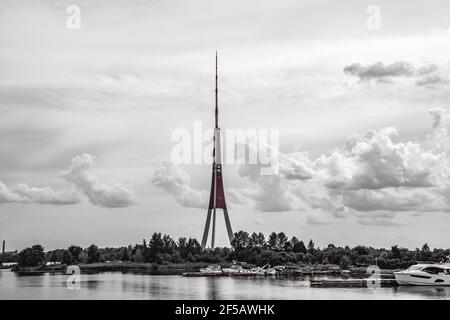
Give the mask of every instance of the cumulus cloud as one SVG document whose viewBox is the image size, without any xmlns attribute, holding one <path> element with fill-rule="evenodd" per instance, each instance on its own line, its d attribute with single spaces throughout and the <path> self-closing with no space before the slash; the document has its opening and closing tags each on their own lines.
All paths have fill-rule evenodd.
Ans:
<svg viewBox="0 0 450 320">
<path fill-rule="evenodd" d="M 94 161 L 94 156 L 87 154 L 74 157 L 68 170 L 62 172 L 61 177 L 71 184 L 71 188 L 58 190 L 55 190 L 50 187 L 33 187 L 26 184 L 19 184 L 13 188 L 8 188 L 0 179 L 0 203 L 13 202 L 64 205 L 78 204 L 81 200 L 78 190 L 82 191 L 88 198 L 92 204 L 104 207 L 124 207 L 129 206 L 135 203 L 135 196 L 133 188 L 128 182 L 112 185 L 112 186 L 100 183 L 97 177 L 89 174 L 88 170 L 92 165 Z"/>
<path fill-rule="evenodd" d="M 289 211 L 292 207 L 291 203 L 292 199 L 288 192 L 288 188 L 283 184 L 285 183 L 282 178 L 278 175 L 273 175 L 269 176 L 261 176 L 258 182 L 257 189 L 256 193 L 251 197 L 255 202 L 255 208 L 261 211 L 270 212 Z"/>
<path fill-rule="evenodd" d="M 418 79 L 416 82 L 417 85 L 431 88 L 434 88 L 439 85 L 447 83 L 448 81 L 441 76 L 437 74 L 430 74 L 432 75 L 427 75 Z"/>
<path fill-rule="evenodd" d="M 58 205 L 73 204 L 80 202 L 80 197 L 74 190 L 66 189 L 56 191 L 49 187 L 39 188 L 34 187 L 30 187 L 25 184 L 20 184 L 13 190 L 18 194 L 22 196 L 26 199 L 28 199 L 32 202 L 44 204 L 54 204 Z"/>
<path fill-rule="evenodd" d="M 67 189 L 56 191 L 49 187 L 45 187 L 41 188 L 37 187 L 31 187 L 25 184 L 19 184 L 14 188 L 10 189 L 0 180 L 0 203 L 13 202 L 31 203 L 31 202 L 43 204 L 66 205 L 80 203 L 80 199 L 77 193 L 73 190 Z"/>
<path fill-rule="evenodd" d="M 279 171 L 286 179 L 293 180 L 305 180 L 313 178 L 314 172 L 313 165 L 308 156 L 307 152 L 296 152 L 288 155 L 280 154 L 279 159 Z"/>
<path fill-rule="evenodd" d="M 433 118 L 433 131 L 439 130 L 439 135 L 434 135 L 432 145 L 427 147 L 421 143 L 409 141 L 399 142 L 399 133 L 397 129 L 390 127 L 350 136 L 342 146 L 311 161 L 307 153 L 280 154 L 278 166 L 280 170 L 276 176 L 261 176 L 256 167 L 244 165 L 240 168 L 241 176 L 248 178 L 255 191 L 240 194 L 255 202 L 255 208 L 261 211 L 281 211 L 292 210 L 309 212 L 305 222 L 312 224 L 328 223 L 331 218 L 355 217 L 360 224 L 388 225 L 399 224 L 398 219 L 394 219 L 396 212 L 414 212 L 449 211 L 450 188 L 446 182 L 449 176 L 448 152 L 436 151 L 435 146 L 446 139 L 447 129 L 443 129 L 447 117 L 443 109 L 434 109 L 430 111 Z"/>
<path fill-rule="evenodd" d="M 25 198 L 18 194 L 11 191 L 0 179 L 0 203 L 15 202 L 25 202 L 26 200 Z"/>
<path fill-rule="evenodd" d="M 434 72 L 438 70 L 438 66 L 435 64 L 426 64 L 426 65 L 419 67 L 416 72 L 419 75 L 426 75 Z"/>
<path fill-rule="evenodd" d="M 323 156 L 317 161 L 317 166 L 327 178 L 326 185 L 331 188 L 346 189 L 376 189 L 407 186 L 412 187 L 427 187 L 432 186 L 437 174 L 443 169 L 447 162 L 444 154 L 435 154 L 428 150 L 424 150 L 420 144 L 412 142 L 396 143 L 391 140 L 399 133 L 395 128 L 390 127 L 376 131 L 370 131 L 364 134 L 351 137 L 342 149 L 336 151 L 330 156 Z"/>
<path fill-rule="evenodd" d="M 135 196 L 133 188 L 129 182 L 118 183 L 113 185 L 109 185 L 100 183 L 97 177 L 92 175 L 88 171 L 94 163 L 95 157 L 86 153 L 82 155 L 74 157 L 68 170 L 62 172 L 61 175 L 66 181 L 73 184 L 78 189 L 84 193 L 92 204 L 104 207 L 124 207 L 129 206 L 135 203 Z"/>
<path fill-rule="evenodd" d="M 151 182 L 153 186 L 161 189 L 167 193 L 175 197 L 176 201 L 183 206 L 187 207 L 206 208 L 208 203 L 208 192 L 205 190 L 197 190 L 191 186 L 191 179 L 188 173 L 180 167 L 170 162 L 164 162 L 162 167 L 157 170 L 153 175 Z"/>
<path fill-rule="evenodd" d="M 360 211 L 377 211 L 381 210 L 397 212 L 398 211 L 410 211 L 414 210 L 429 211 L 441 211 L 445 210 L 446 206 L 442 198 L 437 195 L 433 190 L 409 188 L 388 188 L 381 190 L 371 190 L 367 189 L 355 190 L 347 190 L 343 192 L 343 204 L 348 207 Z"/>
<path fill-rule="evenodd" d="M 376 63 L 364 66 L 359 63 L 353 63 L 344 67 L 344 73 L 357 77 L 361 82 L 374 80 L 379 83 L 393 83 L 392 78 L 408 77 L 412 77 L 416 79 L 416 85 L 431 88 L 435 88 L 440 85 L 447 83 L 448 81 L 439 74 L 439 67 L 435 64 L 430 63 L 416 68 L 410 63 L 405 61 L 398 61 L 390 64 L 385 64 L 382 62 L 376 62 Z"/>
<path fill-rule="evenodd" d="M 370 65 L 364 66 L 359 63 L 354 63 L 344 67 L 344 73 L 358 77 L 360 80 L 364 81 L 374 79 L 380 82 L 384 82 L 388 81 L 392 77 L 399 77 L 404 76 L 409 77 L 414 74 L 414 66 L 407 62 L 402 61 L 398 61 L 391 64 L 386 65 L 380 61 Z"/>
</svg>

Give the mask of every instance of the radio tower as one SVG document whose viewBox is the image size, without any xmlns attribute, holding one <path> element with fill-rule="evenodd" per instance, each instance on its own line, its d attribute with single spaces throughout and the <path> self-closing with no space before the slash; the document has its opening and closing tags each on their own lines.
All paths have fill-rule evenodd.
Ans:
<svg viewBox="0 0 450 320">
<path fill-rule="evenodd" d="M 215 85 L 215 124 L 213 146 L 213 156 L 212 177 L 210 199 L 208 209 L 206 222 L 202 239 L 202 246 L 206 248 L 212 213 L 213 220 L 212 227 L 211 246 L 212 250 L 215 246 L 215 236 L 216 214 L 216 209 L 223 209 L 224 216 L 228 235 L 231 244 L 233 234 L 230 221 L 227 210 L 225 199 L 222 174 L 221 154 L 220 131 L 218 124 L 218 82 L 217 51 L 216 53 L 216 62 Z"/>
</svg>

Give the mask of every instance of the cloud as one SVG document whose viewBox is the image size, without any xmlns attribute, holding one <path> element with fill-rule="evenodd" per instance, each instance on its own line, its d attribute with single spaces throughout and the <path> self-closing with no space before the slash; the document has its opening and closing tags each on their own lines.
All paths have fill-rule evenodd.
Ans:
<svg viewBox="0 0 450 320">
<path fill-rule="evenodd" d="M 360 81 L 365 81 L 376 80 L 377 83 L 393 83 L 392 78 L 407 77 L 411 77 L 416 78 L 415 84 L 418 86 L 423 86 L 429 88 L 435 88 L 439 85 L 447 83 L 449 81 L 439 75 L 438 65 L 434 64 L 426 64 L 416 69 L 411 63 L 403 61 L 398 61 L 393 63 L 385 65 L 383 62 L 379 62 L 369 65 L 364 66 L 359 63 L 354 63 L 344 67 L 344 73 L 359 78 Z"/>
<path fill-rule="evenodd" d="M 355 135 L 347 140 L 344 147 L 328 156 L 322 156 L 316 161 L 317 167 L 326 180 L 326 184 L 329 188 L 338 189 L 380 189 L 390 187 L 428 187 L 432 186 L 437 175 L 447 163 L 446 159 L 444 154 L 435 154 L 429 150 L 425 150 L 416 142 L 394 143 L 391 139 L 399 134 L 395 128 L 389 127 L 377 131 L 373 130 L 361 135 Z"/>
<path fill-rule="evenodd" d="M 26 199 L 22 196 L 13 192 L 0 180 L 0 203 L 15 202 L 26 202 Z"/>
<path fill-rule="evenodd" d="M 170 162 L 164 162 L 162 167 L 155 171 L 151 180 L 151 184 L 155 187 L 162 189 L 165 192 L 175 197 L 176 201 L 183 206 L 187 207 L 202 208 L 206 208 L 208 203 L 208 192 L 205 190 L 197 190 L 191 186 L 191 179 L 188 173 L 180 167 Z"/>
<path fill-rule="evenodd" d="M 73 190 L 65 189 L 56 191 L 49 187 L 39 188 L 34 187 L 30 187 L 25 184 L 20 184 L 13 190 L 18 194 L 31 201 L 37 203 L 45 204 L 66 205 L 79 203 L 80 201 L 79 195 Z"/>
<path fill-rule="evenodd" d="M 423 66 L 418 68 L 416 72 L 419 75 L 426 75 L 434 72 L 438 70 L 438 66 L 435 64 L 427 64 Z"/>
<path fill-rule="evenodd" d="M 291 201 L 292 202 L 291 196 L 288 193 L 287 189 L 282 178 L 278 175 L 272 175 L 270 176 L 261 176 L 258 181 L 256 193 L 251 197 L 255 202 L 255 208 L 261 211 L 267 212 L 271 212 L 288 211 L 292 209 Z"/>
<path fill-rule="evenodd" d="M 443 79 L 440 75 L 436 74 L 430 74 L 432 75 L 427 75 L 418 79 L 416 82 L 417 85 L 426 87 L 433 88 L 439 85 L 444 84 L 448 82 L 448 80 Z"/>
<path fill-rule="evenodd" d="M 67 205 L 79 203 L 80 199 L 77 193 L 73 190 L 69 190 L 67 189 L 56 191 L 49 187 L 37 188 L 39 187 L 31 187 L 25 184 L 20 184 L 12 189 L 9 188 L 0 180 L 0 203 L 32 203 L 63 205 Z"/>
<path fill-rule="evenodd" d="M 432 190 L 425 189 L 403 188 L 388 188 L 381 190 L 371 190 L 367 189 L 355 190 L 347 190 L 343 192 L 343 204 L 347 207 L 360 211 L 377 211 L 381 210 L 398 212 L 403 211 L 421 210 L 422 211 L 443 211 L 446 207 L 442 197 L 438 197 L 436 193 Z"/>
<path fill-rule="evenodd" d="M 86 153 L 82 155 L 74 157 L 69 168 L 61 173 L 61 175 L 67 182 L 72 183 L 75 187 L 83 192 L 88 198 L 91 203 L 103 207 L 126 207 L 136 203 L 134 191 L 130 183 L 127 182 L 110 185 L 100 183 L 97 177 L 90 174 L 88 171 L 93 164 L 95 157 Z"/>
<path fill-rule="evenodd" d="M 394 215 L 393 215 L 389 217 L 374 217 L 370 216 L 366 217 L 361 217 L 356 220 L 362 225 L 379 226 L 389 227 L 390 226 L 400 226 L 406 224 L 396 220 Z"/>
<path fill-rule="evenodd" d="M 436 146 L 448 140 L 447 133 L 443 123 L 448 118 L 444 109 L 432 109 L 430 112 L 433 118 L 433 138 L 430 145 L 409 141 L 397 142 L 400 133 L 393 126 L 350 136 L 341 147 L 333 150 L 328 154 L 322 154 L 314 160 L 310 159 L 307 153 L 280 154 L 278 165 L 280 169 L 278 175 L 264 176 L 260 174 L 258 166 L 242 165 L 239 171 L 243 177 L 247 177 L 252 188 L 234 190 L 241 196 L 255 203 L 255 208 L 260 211 L 308 211 L 306 219 L 307 224 L 320 224 L 329 223 L 332 218 L 343 218 L 354 217 L 360 224 L 387 225 L 400 225 L 395 213 L 402 212 L 408 214 L 417 213 L 450 211 L 450 185 L 446 182 L 450 176 L 447 151 L 436 151 Z"/>
<path fill-rule="evenodd" d="M 313 178 L 314 174 L 314 171 L 312 167 L 312 164 L 309 158 L 307 152 L 297 152 L 287 155 L 280 154 L 279 171 L 286 179 L 293 180 L 305 180 Z"/>
<path fill-rule="evenodd" d="M 360 80 L 364 81 L 368 80 L 375 79 L 380 82 L 385 82 L 391 77 L 399 77 L 404 76 L 409 77 L 414 74 L 414 66 L 407 62 L 402 61 L 398 61 L 391 64 L 386 65 L 381 62 L 378 62 L 371 65 L 364 66 L 359 63 L 354 63 L 344 67 L 344 73 L 358 77 Z"/>
<path fill-rule="evenodd" d="M 79 203 L 81 200 L 77 190 L 81 190 L 88 198 L 92 204 L 104 207 L 124 207 L 129 206 L 135 203 L 135 197 L 133 187 L 128 183 L 116 184 L 112 186 L 100 183 L 96 177 L 89 174 L 88 169 L 93 165 L 94 157 L 88 154 L 74 157 L 68 170 L 61 173 L 62 178 L 72 185 L 72 188 L 67 189 L 55 190 L 50 187 L 33 187 L 26 184 L 19 184 L 13 188 L 8 188 L 0 179 L 0 203 L 12 202 L 21 203 L 32 203 L 62 205 L 71 205 Z"/>
<path fill-rule="evenodd" d="M 308 214 L 306 217 L 306 223 L 310 225 L 323 225 L 330 224 L 332 220 L 329 215 L 326 214 L 322 212 L 318 212 L 313 214 Z"/>
</svg>

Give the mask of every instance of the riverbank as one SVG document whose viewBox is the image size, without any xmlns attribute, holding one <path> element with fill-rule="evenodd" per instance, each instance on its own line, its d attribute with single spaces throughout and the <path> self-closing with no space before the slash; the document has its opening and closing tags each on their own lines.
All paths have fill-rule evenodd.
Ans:
<svg viewBox="0 0 450 320">
<path fill-rule="evenodd" d="M 203 262 L 191 262 L 171 264 L 142 263 L 126 261 L 112 261 L 110 262 L 86 263 L 78 264 L 82 273 L 115 272 L 120 272 L 141 273 L 155 275 L 180 275 L 187 272 L 197 272 L 202 268 L 208 267 L 209 263 Z M 318 265 L 291 265 L 299 274 L 312 276 L 317 275 L 348 275 L 364 277 L 367 276 L 367 267 L 360 266 L 356 267 L 349 267 L 348 270 L 341 270 L 338 266 L 329 264 L 325 265 L 316 264 Z M 16 267 L 11 270 L 17 272 L 24 274 L 36 274 L 48 272 L 53 273 L 65 273 L 67 267 L 64 263 L 60 265 L 29 267 Z M 379 271 L 379 275 L 386 278 L 390 278 L 395 270 L 386 270 L 384 269 Z M 220 263 L 222 268 L 229 268 L 233 263 Z M 255 267 L 254 265 L 242 263 L 243 267 L 247 269 Z"/>
</svg>

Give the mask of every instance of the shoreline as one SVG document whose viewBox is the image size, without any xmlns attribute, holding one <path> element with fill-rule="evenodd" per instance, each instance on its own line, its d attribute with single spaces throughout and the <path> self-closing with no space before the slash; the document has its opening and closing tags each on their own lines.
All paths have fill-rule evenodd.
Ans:
<svg viewBox="0 0 450 320">
<path fill-rule="evenodd" d="M 209 263 L 203 263 L 199 262 L 193 263 L 165 264 L 125 262 L 101 262 L 88 264 L 86 263 L 78 264 L 82 273 L 88 274 L 92 273 L 113 272 L 140 273 L 152 275 L 181 275 L 187 272 L 198 272 L 200 268 L 208 267 Z M 294 265 L 302 276 L 326 275 L 335 276 L 361 276 L 369 276 L 366 266 L 351 267 L 346 270 L 342 270 L 338 267 L 333 265 Z M 67 266 L 63 265 L 34 267 L 23 268 L 17 267 L 10 269 L 12 272 L 16 272 L 20 274 L 27 275 L 49 273 L 66 273 Z M 380 269 L 380 276 L 390 278 L 397 269 Z M 223 263 L 220 267 L 225 268 L 230 267 L 233 263 Z M 247 263 L 246 267 L 250 268 L 255 267 Z"/>
</svg>

